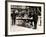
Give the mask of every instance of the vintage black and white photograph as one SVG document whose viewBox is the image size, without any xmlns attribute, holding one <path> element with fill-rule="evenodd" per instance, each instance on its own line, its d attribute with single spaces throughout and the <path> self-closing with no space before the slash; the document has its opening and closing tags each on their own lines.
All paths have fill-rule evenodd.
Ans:
<svg viewBox="0 0 46 37">
<path fill-rule="evenodd" d="M 41 7 L 37 6 L 23 6 L 11 5 L 11 25 L 14 25 L 24 27 L 35 29 L 37 29 L 37 28 L 38 23 L 40 27 L 41 25 Z M 39 20 L 39 21 L 38 22 L 38 20 Z"/>
<path fill-rule="evenodd" d="M 44 5 L 42 4 L 30 3 L 24 3 L 20 2 L 22 3 L 18 2 L 8 2 L 7 10 L 8 16 L 8 23 L 7 21 L 8 25 L 8 35 L 12 35 L 23 34 L 33 34 L 40 33 L 44 33 Z"/>
</svg>

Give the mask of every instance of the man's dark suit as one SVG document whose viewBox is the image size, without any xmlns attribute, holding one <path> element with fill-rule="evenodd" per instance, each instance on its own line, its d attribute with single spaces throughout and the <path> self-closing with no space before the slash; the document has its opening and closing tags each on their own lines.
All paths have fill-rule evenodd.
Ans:
<svg viewBox="0 0 46 37">
<path fill-rule="evenodd" d="M 12 25 L 16 25 L 15 24 L 16 15 L 14 11 L 12 14 L 11 12 L 12 21 Z"/>
</svg>

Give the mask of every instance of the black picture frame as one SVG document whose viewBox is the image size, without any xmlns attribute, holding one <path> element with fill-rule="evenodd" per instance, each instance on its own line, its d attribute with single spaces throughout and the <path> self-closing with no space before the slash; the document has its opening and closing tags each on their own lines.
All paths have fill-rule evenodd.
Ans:
<svg viewBox="0 0 46 37">
<path fill-rule="evenodd" d="M 38 35 L 45 34 L 45 3 L 43 2 L 33 2 L 21 1 L 5 1 L 5 36 L 19 36 L 30 35 Z M 43 4 L 44 6 L 44 31 L 43 29 L 44 32 L 43 33 L 39 33 L 31 34 L 19 34 L 15 35 L 17 34 L 12 35 L 8 35 L 8 28 L 7 24 L 8 26 L 7 20 L 8 22 L 8 18 L 7 15 L 8 17 L 7 10 L 7 3 L 9 2 L 16 2 L 27 3 L 32 3 L 39 4 Z"/>
</svg>

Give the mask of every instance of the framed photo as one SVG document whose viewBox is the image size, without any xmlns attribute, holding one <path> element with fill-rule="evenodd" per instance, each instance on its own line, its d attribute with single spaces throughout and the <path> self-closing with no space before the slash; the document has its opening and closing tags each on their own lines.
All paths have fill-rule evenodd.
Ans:
<svg viewBox="0 0 46 37">
<path fill-rule="evenodd" d="M 6 2 L 5 9 L 5 35 L 8 36 L 6 35 L 10 36 L 8 35 L 12 36 L 16 36 L 27 35 L 32 35 L 45 34 L 45 3 L 41 2 L 31 2 L 17 1 L 9 1 L 11 2 Z"/>
</svg>

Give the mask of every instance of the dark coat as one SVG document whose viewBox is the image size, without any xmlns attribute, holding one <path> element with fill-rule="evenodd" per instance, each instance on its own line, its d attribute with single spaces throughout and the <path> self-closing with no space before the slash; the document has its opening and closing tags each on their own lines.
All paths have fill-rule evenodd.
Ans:
<svg viewBox="0 0 46 37">
<path fill-rule="evenodd" d="M 11 13 L 12 20 L 13 19 L 17 18 L 16 17 L 16 14 L 15 13 Z"/>
</svg>

